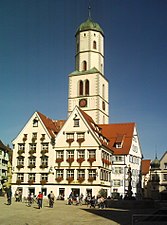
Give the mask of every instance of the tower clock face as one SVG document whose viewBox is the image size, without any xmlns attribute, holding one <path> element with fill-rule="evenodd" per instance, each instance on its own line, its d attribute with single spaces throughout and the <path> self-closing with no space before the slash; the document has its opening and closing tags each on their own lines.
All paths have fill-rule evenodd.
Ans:
<svg viewBox="0 0 167 225">
<path fill-rule="evenodd" d="M 80 107 L 86 107 L 87 105 L 87 100 L 85 99 L 80 99 L 79 104 Z"/>
</svg>

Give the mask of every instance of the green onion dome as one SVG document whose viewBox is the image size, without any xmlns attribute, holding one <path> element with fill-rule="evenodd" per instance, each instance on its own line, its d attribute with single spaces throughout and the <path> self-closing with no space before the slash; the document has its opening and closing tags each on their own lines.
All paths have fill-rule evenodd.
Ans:
<svg viewBox="0 0 167 225">
<path fill-rule="evenodd" d="M 94 22 L 91 18 L 89 18 L 79 26 L 76 33 L 77 35 L 79 32 L 91 30 L 100 32 L 103 36 L 104 34 L 104 33 L 102 29 L 99 24 Z"/>
</svg>

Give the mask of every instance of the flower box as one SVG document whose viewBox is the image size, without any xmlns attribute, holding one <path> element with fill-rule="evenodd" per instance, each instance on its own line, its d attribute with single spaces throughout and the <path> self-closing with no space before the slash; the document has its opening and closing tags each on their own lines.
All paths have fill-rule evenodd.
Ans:
<svg viewBox="0 0 167 225">
<path fill-rule="evenodd" d="M 44 179 L 40 181 L 41 185 L 44 185 L 48 182 Z"/>
<path fill-rule="evenodd" d="M 33 144 L 37 139 L 36 137 L 33 137 L 32 140 Z"/>
<path fill-rule="evenodd" d="M 63 179 L 63 177 L 58 177 L 55 179 L 57 182 L 61 182 Z"/>
<path fill-rule="evenodd" d="M 28 184 L 31 185 L 34 183 L 34 180 L 30 179 L 29 181 L 28 179 Z"/>
<path fill-rule="evenodd" d="M 83 158 L 78 158 L 77 161 L 80 165 L 84 160 L 85 162 L 85 159 Z"/>
<path fill-rule="evenodd" d="M 18 155 L 20 155 L 26 152 L 23 150 L 18 150 Z"/>
<path fill-rule="evenodd" d="M 82 145 L 80 144 L 86 140 L 83 138 L 78 138 L 77 141 L 79 144 L 80 145 Z"/>
<path fill-rule="evenodd" d="M 71 183 L 74 179 L 74 177 L 68 177 L 67 179 L 68 183 Z"/>
<path fill-rule="evenodd" d="M 35 151 L 37 150 L 30 150 L 29 153 L 31 155 L 37 152 Z"/>
<path fill-rule="evenodd" d="M 49 150 L 41 150 L 41 154 L 43 155 L 49 152 L 47 151 Z"/>
<path fill-rule="evenodd" d="M 28 168 L 32 169 L 36 167 L 35 164 L 30 164 L 29 163 Z"/>
<path fill-rule="evenodd" d="M 94 177 L 89 177 L 88 180 L 89 182 L 93 182 L 95 180 Z"/>
<path fill-rule="evenodd" d="M 74 158 L 67 158 L 66 162 L 67 161 L 70 165 L 74 160 Z"/>
<path fill-rule="evenodd" d="M 18 184 L 19 186 L 22 182 L 22 180 L 18 179 L 16 181 L 17 186 Z"/>
<path fill-rule="evenodd" d="M 86 179 L 84 177 L 80 177 L 77 179 L 79 183 L 81 183 Z"/>
<path fill-rule="evenodd" d="M 67 139 L 66 142 L 69 143 L 70 146 L 71 144 L 74 140 L 75 139 Z"/>
<path fill-rule="evenodd" d="M 27 137 L 23 137 L 23 141 L 24 143 L 27 139 Z"/>
<path fill-rule="evenodd" d="M 49 166 L 45 164 L 41 164 L 40 167 L 42 169 L 44 169 L 48 167 Z"/>
<path fill-rule="evenodd" d="M 18 169 L 24 168 L 24 165 L 20 164 L 16 166 Z"/>
<path fill-rule="evenodd" d="M 92 163 L 97 160 L 94 158 L 88 158 L 88 160 L 91 164 Z"/>
<path fill-rule="evenodd" d="M 63 158 L 56 158 L 55 162 L 59 164 L 59 163 L 63 162 Z"/>
</svg>

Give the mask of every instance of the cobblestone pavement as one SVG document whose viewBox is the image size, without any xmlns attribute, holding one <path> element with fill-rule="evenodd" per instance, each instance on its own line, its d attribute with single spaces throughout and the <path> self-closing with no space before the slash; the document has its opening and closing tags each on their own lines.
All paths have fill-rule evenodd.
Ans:
<svg viewBox="0 0 167 225">
<path fill-rule="evenodd" d="M 114 208 L 98 209 L 90 208 L 85 205 L 79 206 L 71 205 L 67 205 L 65 201 L 56 201 L 53 208 L 48 208 L 48 201 L 44 200 L 42 209 L 38 209 L 36 202 L 30 207 L 27 206 L 26 203 L 12 201 L 12 205 L 6 205 L 6 197 L 0 197 L 0 225 L 132 225 L 132 215 L 138 213 L 148 213 L 147 210 L 140 211 L 132 210 L 134 211 L 115 209 Z"/>
</svg>

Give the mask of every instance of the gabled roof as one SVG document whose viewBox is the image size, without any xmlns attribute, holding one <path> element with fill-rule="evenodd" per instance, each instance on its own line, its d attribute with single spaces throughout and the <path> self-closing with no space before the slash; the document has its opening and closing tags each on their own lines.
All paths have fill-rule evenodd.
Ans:
<svg viewBox="0 0 167 225">
<path fill-rule="evenodd" d="M 0 149 L 5 150 L 7 150 L 7 148 L 0 139 Z"/>
<path fill-rule="evenodd" d="M 131 147 L 133 135 L 134 131 L 135 123 L 131 122 L 133 123 L 129 123 L 111 124 L 103 124 L 98 126 L 100 126 L 102 130 L 102 134 L 107 137 L 110 141 L 110 145 L 112 146 L 112 150 L 113 150 L 115 155 L 125 155 L 129 154 L 129 153 Z M 119 142 L 121 142 L 122 145 L 121 148 L 116 148 L 115 144 Z"/>
<path fill-rule="evenodd" d="M 151 160 L 149 159 L 145 160 L 142 160 L 141 163 L 141 169 L 142 175 L 145 175 L 149 173 Z"/>
<path fill-rule="evenodd" d="M 85 112 L 79 108 L 78 108 L 85 119 L 90 127 L 96 135 L 99 140 L 100 141 L 102 145 L 106 147 L 112 151 L 113 151 L 111 147 L 110 141 L 104 134 L 103 136 L 102 129 L 98 124 L 96 124 L 92 118 L 93 117 L 91 117 Z"/>
<path fill-rule="evenodd" d="M 65 122 L 65 120 L 54 120 L 47 117 L 41 113 L 39 112 L 37 112 L 43 123 L 47 129 L 49 133 L 52 136 L 50 137 L 55 137 L 58 133 L 64 124 Z"/>
</svg>

